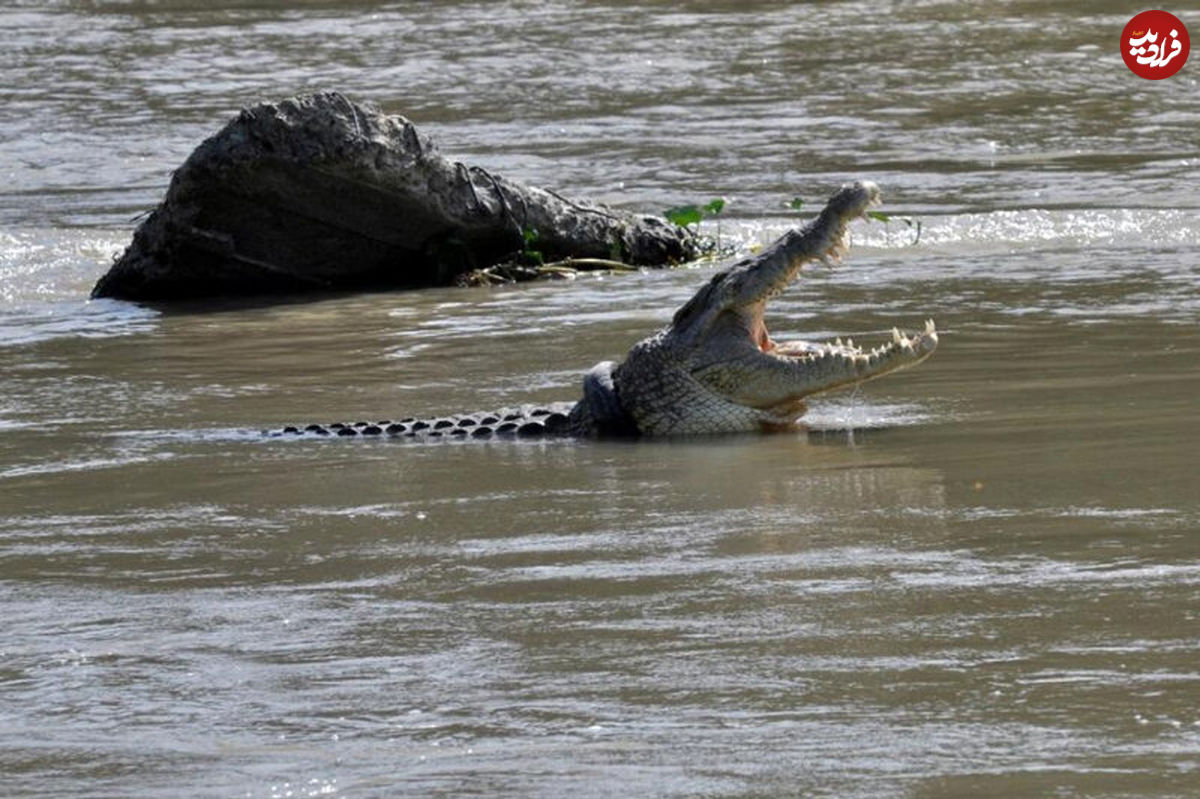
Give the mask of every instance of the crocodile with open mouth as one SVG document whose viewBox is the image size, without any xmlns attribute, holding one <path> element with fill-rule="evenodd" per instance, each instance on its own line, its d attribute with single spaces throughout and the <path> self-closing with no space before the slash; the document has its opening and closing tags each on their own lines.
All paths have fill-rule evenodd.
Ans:
<svg viewBox="0 0 1200 799">
<path fill-rule="evenodd" d="M 933 320 L 911 336 L 893 328 L 891 340 L 866 351 L 851 340 L 820 343 L 774 341 L 763 320 L 766 303 L 783 291 L 808 261 L 840 260 L 848 248 L 847 225 L 880 201 L 877 185 L 863 181 L 842 186 L 813 221 L 789 232 L 761 252 L 719 271 L 677 312 L 667 327 L 634 345 L 620 365 L 607 361 L 596 365 L 583 379 L 583 396 L 578 402 L 441 418 L 287 427 L 275 435 L 305 435 L 432 437 L 549 436 L 612 437 L 692 435 L 793 429 L 806 410 L 805 397 L 866 381 L 928 359 L 939 343 Z"/>
</svg>

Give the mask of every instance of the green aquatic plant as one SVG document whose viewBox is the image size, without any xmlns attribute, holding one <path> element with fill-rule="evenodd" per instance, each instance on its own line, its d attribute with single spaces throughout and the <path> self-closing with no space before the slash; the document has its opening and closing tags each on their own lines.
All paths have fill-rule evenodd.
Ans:
<svg viewBox="0 0 1200 799">
<path fill-rule="evenodd" d="M 690 204 L 667 209 L 663 213 L 664 217 L 673 224 L 685 228 L 698 223 L 702 220 L 703 214 L 698 205 Z"/>
<path fill-rule="evenodd" d="M 869 220 L 873 220 L 881 222 L 886 225 L 894 218 L 898 221 L 903 222 L 906 226 L 915 231 L 914 241 L 910 242 L 910 246 L 914 246 L 918 244 L 921 236 L 922 225 L 920 220 L 915 220 L 908 217 L 896 217 L 880 211 L 869 210 L 865 213 Z"/>
<path fill-rule="evenodd" d="M 716 240 L 714 249 L 719 253 L 721 249 L 721 227 L 720 216 L 729 201 L 725 198 L 714 198 L 704 205 L 691 204 L 674 207 L 663 212 L 664 217 L 677 226 L 686 228 L 692 225 L 698 225 L 704 218 L 715 218 L 717 222 Z"/>
<path fill-rule="evenodd" d="M 540 235 L 536 228 L 529 228 L 527 227 L 522 229 L 523 247 L 519 255 L 520 261 L 525 264 L 535 266 L 544 264 L 544 260 L 542 252 L 536 248 Z"/>
</svg>

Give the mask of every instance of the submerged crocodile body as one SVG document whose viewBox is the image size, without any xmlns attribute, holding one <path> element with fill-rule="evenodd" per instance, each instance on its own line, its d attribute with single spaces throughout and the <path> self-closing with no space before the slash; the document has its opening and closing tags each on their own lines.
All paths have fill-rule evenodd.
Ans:
<svg viewBox="0 0 1200 799">
<path fill-rule="evenodd" d="M 880 200 L 875 184 L 860 182 L 841 187 L 814 221 L 787 233 L 756 256 L 745 258 L 720 271 L 675 313 L 670 325 L 633 346 L 622 363 L 601 362 L 583 378 L 583 398 L 576 402 L 436 419 L 365 422 L 285 428 L 274 435 L 307 435 L 433 437 L 547 436 L 610 437 L 687 435 L 793 429 L 806 409 L 804 399 L 810 395 L 862 382 L 919 363 L 933 353 L 939 339 L 932 320 L 910 337 L 893 328 L 891 340 L 868 351 L 854 345 L 853 340 L 819 343 L 773 341 L 764 322 L 765 303 L 782 292 L 808 261 L 839 260 L 848 248 L 847 224 Z"/>
</svg>

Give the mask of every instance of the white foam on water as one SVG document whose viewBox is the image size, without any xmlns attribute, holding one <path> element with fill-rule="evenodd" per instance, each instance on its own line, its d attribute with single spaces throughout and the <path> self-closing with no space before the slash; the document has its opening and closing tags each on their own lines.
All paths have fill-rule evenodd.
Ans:
<svg viewBox="0 0 1200 799">
<path fill-rule="evenodd" d="M 159 313 L 128 302 L 88 299 L 91 287 L 125 245 L 125 234 L 68 228 L 52 230 L 36 229 L 0 232 L 0 347 L 25 345 L 63 337 L 99 338 L 148 330 Z"/>
</svg>

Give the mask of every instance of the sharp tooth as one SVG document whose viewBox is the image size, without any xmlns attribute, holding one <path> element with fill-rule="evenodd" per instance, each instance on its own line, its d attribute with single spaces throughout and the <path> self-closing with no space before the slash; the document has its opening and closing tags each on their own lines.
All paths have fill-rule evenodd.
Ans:
<svg viewBox="0 0 1200 799">
<path fill-rule="evenodd" d="M 836 343 L 837 347 L 844 347 L 842 339 L 839 336 L 836 340 Z"/>
<path fill-rule="evenodd" d="M 892 341 L 897 344 L 901 343 L 902 337 L 898 328 L 893 327 L 892 332 Z"/>
<path fill-rule="evenodd" d="M 925 323 L 925 333 L 932 333 L 936 331 L 936 327 L 933 319 L 927 319 Z"/>
<path fill-rule="evenodd" d="M 855 347 L 854 342 L 852 338 L 848 338 L 847 341 L 847 346 L 851 349 L 855 349 Z"/>
</svg>

